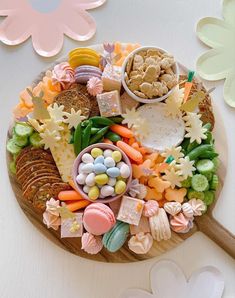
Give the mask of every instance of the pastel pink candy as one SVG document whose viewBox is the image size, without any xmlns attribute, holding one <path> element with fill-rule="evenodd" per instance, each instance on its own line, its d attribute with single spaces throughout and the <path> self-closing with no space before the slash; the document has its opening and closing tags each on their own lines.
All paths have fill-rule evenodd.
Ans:
<svg viewBox="0 0 235 298">
<path fill-rule="evenodd" d="M 99 253 L 102 249 L 103 245 L 102 241 L 102 237 L 98 236 L 95 236 L 89 233 L 84 233 L 82 236 L 81 243 L 82 241 L 82 249 L 88 253 L 91 254 L 95 254 Z"/>
<path fill-rule="evenodd" d="M 188 229 L 189 219 L 185 217 L 183 213 L 178 213 L 180 214 L 176 215 L 170 220 L 170 224 L 173 231 L 177 233 L 186 233 L 184 232 L 189 230 Z"/>
<path fill-rule="evenodd" d="M 101 235 L 107 232 L 115 225 L 116 221 L 113 211 L 106 205 L 102 203 L 94 203 L 88 206 L 87 206 L 84 212 L 83 219 L 84 228 L 90 233 L 94 235 Z"/>
<path fill-rule="evenodd" d="M 143 211 L 143 215 L 147 217 L 151 217 L 155 215 L 155 213 L 156 215 L 159 209 L 159 205 L 157 201 L 153 200 L 150 200 L 145 203 Z"/>
<path fill-rule="evenodd" d="M 80 66 L 75 69 L 75 79 L 77 83 L 79 83 L 83 84 L 87 83 L 90 78 L 94 77 L 101 78 L 102 72 L 98 67 L 86 65 L 84 66 L 85 65 L 81 66 Z"/>
</svg>

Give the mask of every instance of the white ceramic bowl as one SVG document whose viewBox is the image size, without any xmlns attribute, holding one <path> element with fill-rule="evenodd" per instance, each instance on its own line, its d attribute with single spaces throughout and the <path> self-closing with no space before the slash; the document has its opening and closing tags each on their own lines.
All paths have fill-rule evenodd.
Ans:
<svg viewBox="0 0 235 298">
<path fill-rule="evenodd" d="M 132 92 L 128 87 L 125 80 L 126 74 L 126 67 L 129 59 L 134 55 L 143 50 L 154 49 L 155 49 L 163 53 L 168 53 L 168 52 L 161 48 L 156 47 L 152 46 L 145 46 L 136 49 L 129 54 L 124 61 L 122 68 L 121 77 L 122 75 L 122 84 L 126 92 L 134 99 L 139 102 L 144 103 L 153 103 L 162 101 L 168 97 L 174 90 L 176 86 L 171 89 L 168 93 L 160 97 L 158 97 L 150 99 L 146 99 L 139 97 Z M 173 66 L 173 70 L 177 77 L 177 81 L 179 78 L 179 72 L 177 62 L 175 62 L 175 64 Z"/>
</svg>

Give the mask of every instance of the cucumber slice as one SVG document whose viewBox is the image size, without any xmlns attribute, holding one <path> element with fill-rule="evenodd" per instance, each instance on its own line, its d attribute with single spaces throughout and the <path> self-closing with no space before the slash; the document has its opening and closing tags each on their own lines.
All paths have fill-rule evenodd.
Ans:
<svg viewBox="0 0 235 298">
<path fill-rule="evenodd" d="M 34 147 L 38 148 L 42 146 L 41 142 L 41 138 L 39 134 L 40 133 L 35 132 L 30 136 L 29 140 L 31 145 Z"/>
<path fill-rule="evenodd" d="M 29 137 L 31 134 L 32 136 L 33 130 L 34 132 L 33 128 L 26 123 L 17 123 L 14 128 L 15 134 L 19 136 L 20 137 Z"/>
<path fill-rule="evenodd" d="M 214 163 L 209 159 L 204 159 L 200 160 L 196 163 L 196 167 L 199 173 L 204 174 L 205 174 L 205 175 L 213 172 L 214 170 Z"/>
<path fill-rule="evenodd" d="M 204 191 L 208 188 L 208 184 L 209 184 L 207 179 L 204 175 L 200 174 L 197 174 L 193 176 L 192 179 L 191 184 L 192 182 L 192 187 L 195 191 L 199 191 L 203 192 Z"/>
<path fill-rule="evenodd" d="M 13 140 L 15 141 L 16 145 L 18 145 L 20 147 L 24 147 L 28 145 L 28 137 L 26 136 L 19 136 L 16 134 L 13 135 Z"/>
<path fill-rule="evenodd" d="M 10 139 L 9 141 L 8 139 L 7 145 L 7 149 L 10 153 L 14 155 L 19 153 L 21 151 L 21 147 L 20 147 L 16 144 L 14 139 Z"/>
<path fill-rule="evenodd" d="M 205 191 L 204 194 L 204 200 L 203 198 L 204 203 L 208 206 L 212 204 L 215 198 L 215 194 L 214 191 Z"/>
<path fill-rule="evenodd" d="M 190 200 L 194 198 L 197 199 L 204 200 L 204 193 L 202 192 L 196 191 L 192 189 L 189 189 L 187 195 L 188 199 Z"/>
<path fill-rule="evenodd" d="M 203 174 L 207 179 L 209 182 L 212 180 L 213 174 L 211 171 L 210 173 L 204 174 Z"/>
<path fill-rule="evenodd" d="M 191 182 L 192 178 L 190 177 L 187 178 L 187 179 L 181 182 L 181 187 L 188 188 L 192 187 L 191 186 Z"/>
<path fill-rule="evenodd" d="M 9 167 L 10 171 L 12 174 L 16 174 L 16 166 L 14 161 L 12 161 L 11 163 L 10 161 Z"/>
<path fill-rule="evenodd" d="M 216 157 L 212 159 L 212 161 L 214 165 L 215 171 L 217 171 L 220 164 L 220 162 L 219 158 Z"/>
<path fill-rule="evenodd" d="M 210 189 L 212 190 L 216 190 L 219 184 L 219 180 L 217 175 L 215 173 L 212 177 L 212 179 L 210 183 Z"/>
</svg>

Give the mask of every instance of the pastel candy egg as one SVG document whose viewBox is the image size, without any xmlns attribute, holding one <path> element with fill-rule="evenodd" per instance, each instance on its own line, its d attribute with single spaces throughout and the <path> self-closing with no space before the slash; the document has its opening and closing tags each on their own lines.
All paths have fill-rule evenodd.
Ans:
<svg viewBox="0 0 235 298">
<path fill-rule="evenodd" d="M 82 157 L 82 161 L 87 164 L 88 163 L 93 163 L 94 162 L 94 158 L 88 153 L 85 153 Z"/>
<path fill-rule="evenodd" d="M 128 178 L 130 175 L 130 169 L 128 165 L 124 163 L 121 167 L 120 169 L 120 173 L 121 177 L 126 178 Z"/>
<path fill-rule="evenodd" d="M 126 189 L 126 183 L 124 181 L 121 180 L 117 181 L 117 182 L 115 186 L 115 193 L 119 195 L 119 194 L 123 193 Z"/>
<path fill-rule="evenodd" d="M 116 166 L 120 169 L 122 166 L 122 165 L 126 164 L 122 161 L 118 162 Z"/>
<path fill-rule="evenodd" d="M 99 148 L 94 148 L 91 150 L 91 154 L 93 158 L 95 158 L 103 154 L 103 150 Z"/>
<path fill-rule="evenodd" d="M 105 152 L 103 154 L 105 158 L 108 157 L 112 157 L 112 155 L 113 151 L 111 149 L 107 149 L 103 151 Z"/>
<path fill-rule="evenodd" d="M 100 192 L 98 187 L 96 186 L 92 186 L 94 187 L 91 187 L 88 193 L 88 197 L 92 200 L 96 200 L 99 196 Z"/>
<path fill-rule="evenodd" d="M 101 164 L 99 163 L 94 165 L 94 170 L 95 174 L 100 174 L 105 173 L 107 169 L 104 164 Z"/>
<path fill-rule="evenodd" d="M 90 187 L 86 185 L 83 187 L 83 191 L 88 194 L 90 190 Z"/>
<path fill-rule="evenodd" d="M 104 165 L 108 168 L 115 167 L 115 163 L 116 164 L 113 158 L 111 157 L 106 157 L 104 161 Z"/>
<path fill-rule="evenodd" d="M 77 183 L 81 185 L 84 185 L 85 183 L 85 182 L 87 175 L 83 173 L 80 173 L 76 178 Z"/>
<path fill-rule="evenodd" d="M 119 176 L 116 178 L 118 182 L 120 180 L 126 182 L 126 178 L 121 177 L 123 176 Z"/>
<path fill-rule="evenodd" d="M 82 171 L 82 169 L 85 164 L 85 162 L 84 164 L 83 162 L 79 164 L 78 168 L 78 172 L 81 173 Z"/>
<path fill-rule="evenodd" d="M 81 173 L 89 174 L 89 173 L 93 172 L 94 168 L 94 167 L 93 163 L 87 163 L 86 165 L 85 163 L 81 170 Z"/>
<path fill-rule="evenodd" d="M 105 174 L 100 174 L 96 176 L 95 177 L 95 182 L 99 185 L 103 185 L 107 184 L 108 180 L 108 176 Z"/>
<path fill-rule="evenodd" d="M 114 192 L 114 188 L 112 186 L 106 185 L 102 187 L 100 191 L 102 196 L 106 197 L 111 196 Z"/>
<path fill-rule="evenodd" d="M 95 185 L 95 174 L 93 173 L 89 173 L 91 174 L 88 174 L 85 180 L 85 183 L 86 185 L 91 187 Z"/>
<path fill-rule="evenodd" d="M 99 156 L 95 159 L 94 164 L 100 164 L 98 163 L 103 164 L 104 164 L 104 157 L 101 155 Z"/>
<path fill-rule="evenodd" d="M 106 172 L 108 175 L 109 176 L 113 178 L 115 178 L 119 176 L 120 174 L 120 170 L 116 167 L 111 167 L 113 168 L 108 168 Z"/>
<path fill-rule="evenodd" d="M 106 183 L 110 186 L 115 186 L 116 182 L 116 179 L 114 178 L 109 178 L 108 182 Z"/>
<path fill-rule="evenodd" d="M 116 150 L 117 151 L 113 151 L 112 156 L 112 157 L 115 161 L 116 162 L 120 162 L 122 158 L 122 156 L 121 152 Z"/>
</svg>

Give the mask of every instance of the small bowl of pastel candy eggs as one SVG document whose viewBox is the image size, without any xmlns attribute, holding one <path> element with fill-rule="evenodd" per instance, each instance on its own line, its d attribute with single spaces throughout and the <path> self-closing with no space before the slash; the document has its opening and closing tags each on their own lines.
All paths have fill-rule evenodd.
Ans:
<svg viewBox="0 0 235 298">
<path fill-rule="evenodd" d="M 83 198 L 93 202 L 98 202 L 107 203 L 115 200 L 119 198 L 128 190 L 132 177 L 132 169 L 130 161 L 124 152 L 114 145 L 99 143 L 90 146 L 81 151 L 74 162 L 73 171 L 73 179 L 76 189 L 83 197 Z"/>
</svg>

